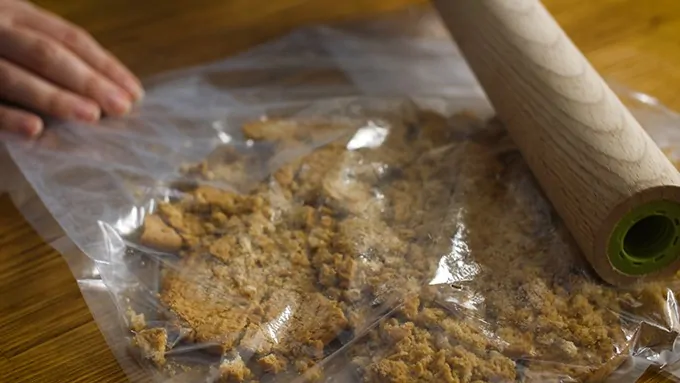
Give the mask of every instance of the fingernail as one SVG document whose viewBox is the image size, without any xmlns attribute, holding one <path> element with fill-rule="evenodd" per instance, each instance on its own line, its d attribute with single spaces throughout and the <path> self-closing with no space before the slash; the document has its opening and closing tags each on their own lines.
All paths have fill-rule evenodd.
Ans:
<svg viewBox="0 0 680 383">
<path fill-rule="evenodd" d="M 76 105 L 74 112 L 77 119 L 88 122 L 93 122 L 97 121 L 100 117 L 100 112 L 99 108 L 89 103 L 80 103 Z"/>
<path fill-rule="evenodd" d="M 42 121 L 38 118 L 24 118 L 20 123 L 20 128 L 29 138 L 33 138 L 37 136 L 41 133 L 43 129 L 43 125 Z"/>
<path fill-rule="evenodd" d="M 131 79 L 127 79 L 124 84 L 126 89 L 133 97 L 135 101 L 141 100 L 144 96 L 144 91 L 140 84 L 136 81 Z"/>
<path fill-rule="evenodd" d="M 127 97 L 122 94 L 118 93 L 114 93 L 109 95 L 107 99 L 107 105 L 109 110 L 113 111 L 114 114 L 119 115 L 124 115 L 130 110 L 131 106 L 131 102 Z"/>
</svg>

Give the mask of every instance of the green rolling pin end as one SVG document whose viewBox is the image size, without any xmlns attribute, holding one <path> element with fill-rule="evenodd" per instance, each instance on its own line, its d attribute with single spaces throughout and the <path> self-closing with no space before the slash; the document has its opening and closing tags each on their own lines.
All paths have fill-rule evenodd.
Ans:
<svg viewBox="0 0 680 383">
<path fill-rule="evenodd" d="M 680 204 L 674 202 L 662 200 L 648 203 L 637 207 L 631 211 L 619 221 L 611 235 L 608 248 L 608 255 L 611 265 L 621 273 L 633 276 L 638 276 L 651 273 L 660 270 L 674 262 L 680 255 Z"/>
</svg>

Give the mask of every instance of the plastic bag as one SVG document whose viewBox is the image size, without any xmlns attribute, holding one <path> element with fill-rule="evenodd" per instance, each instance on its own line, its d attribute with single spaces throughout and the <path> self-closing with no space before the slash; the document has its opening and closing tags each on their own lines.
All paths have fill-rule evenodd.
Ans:
<svg viewBox="0 0 680 383">
<path fill-rule="evenodd" d="M 308 28 L 221 62 L 162 75 L 148 81 L 146 101 L 129 118 L 106 121 L 96 127 L 73 124 L 54 125 L 38 142 L 8 141 L 7 150 L 17 167 L 12 196 L 29 221 L 66 258 L 105 338 L 131 379 L 180 382 L 243 381 L 488 382 L 635 381 L 649 364 L 673 365 L 679 324 L 675 282 L 615 290 L 599 282 L 581 257 L 499 123 L 474 78 L 432 11 L 417 10 L 387 19 L 348 26 Z M 680 118 L 650 98 L 618 87 L 617 91 L 656 140 L 676 161 Z"/>
</svg>

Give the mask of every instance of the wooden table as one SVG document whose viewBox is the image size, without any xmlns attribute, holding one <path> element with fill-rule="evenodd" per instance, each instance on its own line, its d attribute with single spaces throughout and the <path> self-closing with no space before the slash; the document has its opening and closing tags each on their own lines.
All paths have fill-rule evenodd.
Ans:
<svg viewBox="0 0 680 383">
<path fill-rule="evenodd" d="M 303 24 L 355 17 L 396 9 L 419 0 L 361 0 L 343 1 L 321 0 L 148 0 L 141 2 L 129 0 L 40 0 L 40 4 L 83 26 L 140 75 L 216 59 L 270 39 Z M 15 209 L 6 195 L 0 198 L 0 382 L 124 382 L 125 378 L 99 332 L 65 263 L 55 251 L 41 240 Z M 545 0 L 546 4 L 578 45 L 604 75 L 636 89 L 654 95 L 670 107 L 680 110 L 680 5 L 677 0 Z"/>
</svg>

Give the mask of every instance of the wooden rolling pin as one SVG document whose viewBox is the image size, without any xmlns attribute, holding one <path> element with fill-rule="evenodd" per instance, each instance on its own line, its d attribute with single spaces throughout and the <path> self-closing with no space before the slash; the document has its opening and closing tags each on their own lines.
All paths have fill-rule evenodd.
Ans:
<svg viewBox="0 0 680 383">
<path fill-rule="evenodd" d="M 657 279 L 675 274 L 680 267 L 680 176 L 674 167 L 538 0 L 433 0 L 434 4 L 502 121 L 549 199 L 599 276 L 611 284 L 623 286 L 642 280 Z"/>
</svg>

